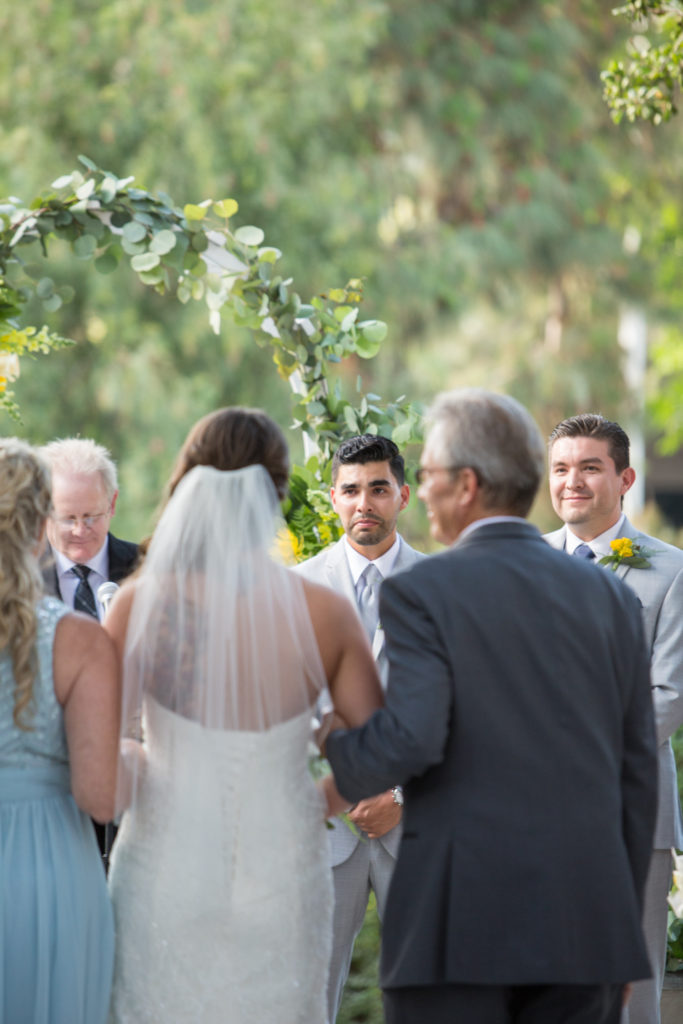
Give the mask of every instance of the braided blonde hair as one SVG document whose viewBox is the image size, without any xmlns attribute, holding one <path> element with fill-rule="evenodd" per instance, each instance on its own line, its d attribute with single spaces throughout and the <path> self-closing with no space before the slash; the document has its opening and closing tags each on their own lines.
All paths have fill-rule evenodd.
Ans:
<svg viewBox="0 0 683 1024">
<path fill-rule="evenodd" d="M 16 438 L 2 438 L 0 442 L 0 650 L 8 649 L 12 660 L 15 685 L 13 719 L 18 728 L 29 729 L 26 719 L 32 702 L 36 662 L 35 646 L 37 629 L 36 604 L 42 590 L 42 583 L 35 551 L 45 521 L 51 510 L 51 489 L 50 472 L 46 463 L 31 446 Z"/>
</svg>

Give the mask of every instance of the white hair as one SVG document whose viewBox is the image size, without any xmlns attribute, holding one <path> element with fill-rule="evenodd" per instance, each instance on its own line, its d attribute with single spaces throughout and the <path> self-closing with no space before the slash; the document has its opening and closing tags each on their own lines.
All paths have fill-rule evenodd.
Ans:
<svg viewBox="0 0 683 1024">
<path fill-rule="evenodd" d="M 112 499 L 118 488 L 116 466 L 108 450 L 103 446 L 90 439 L 79 438 L 54 439 L 39 450 L 48 462 L 53 474 L 66 473 L 90 475 L 99 474 L 105 489 L 108 500 Z"/>
</svg>

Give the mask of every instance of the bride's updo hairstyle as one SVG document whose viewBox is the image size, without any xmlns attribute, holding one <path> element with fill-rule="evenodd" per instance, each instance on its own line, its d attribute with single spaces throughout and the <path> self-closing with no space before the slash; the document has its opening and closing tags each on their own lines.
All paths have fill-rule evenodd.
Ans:
<svg viewBox="0 0 683 1024">
<path fill-rule="evenodd" d="M 224 471 L 241 469 L 253 465 L 263 465 L 270 476 L 280 500 L 286 496 L 289 472 L 289 457 L 286 439 L 280 427 L 261 410 L 241 407 L 227 407 L 208 414 L 197 422 L 191 429 L 180 451 L 168 485 L 167 497 L 171 496 L 182 478 L 196 466 L 209 466 Z"/>
<path fill-rule="evenodd" d="M 35 552 L 45 521 L 51 510 L 51 484 L 49 468 L 37 452 L 27 444 L 15 438 L 0 439 L 0 650 L 8 649 L 12 660 L 15 685 L 13 719 L 18 728 L 27 729 L 26 715 L 32 700 L 35 669 L 36 614 L 35 605 L 42 591 L 42 581 Z"/>
</svg>

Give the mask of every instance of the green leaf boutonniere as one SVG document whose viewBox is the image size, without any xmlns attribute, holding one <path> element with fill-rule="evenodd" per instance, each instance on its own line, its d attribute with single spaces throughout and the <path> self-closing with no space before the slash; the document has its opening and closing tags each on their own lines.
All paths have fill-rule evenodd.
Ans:
<svg viewBox="0 0 683 1024">
<path fill-rule="evenodd" d="M 598 564 L 608 566 L 612 571 L 616 571 L 619 565 L 623 564 L 631 568 L 638 568 L 643 569 L 652 567 L 647 557 L 653 553 L 633 542 L 631 538 L 623 537 L 611 541 L 612 554 L 601 558 Z"/>
</svg>

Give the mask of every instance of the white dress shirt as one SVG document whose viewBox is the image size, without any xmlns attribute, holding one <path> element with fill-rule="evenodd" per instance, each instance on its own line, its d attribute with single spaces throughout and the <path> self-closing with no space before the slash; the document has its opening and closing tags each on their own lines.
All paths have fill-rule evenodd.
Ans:
<svg viewBox="0 0 683 1024">
<path fill-rule="evenodd" d="M 60 552 L 53 549 L 59 588 L 63 602 L 73 609 L 74 604 L 75 592 L 80 579 L 73 573 L 72 568 L 76 563 Z M 103 618 L 104 610 L 101 604 L 97 599 L 97 591 L 100 585 L 109 580 L 108 553 L 108 536 L 99 551 L 89 560 L 85 563 L 91 570 L 88 580 L 95 599 L 99 621 Z"/>
</svg>

